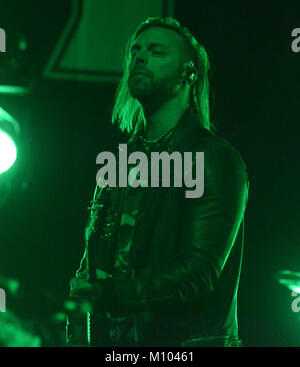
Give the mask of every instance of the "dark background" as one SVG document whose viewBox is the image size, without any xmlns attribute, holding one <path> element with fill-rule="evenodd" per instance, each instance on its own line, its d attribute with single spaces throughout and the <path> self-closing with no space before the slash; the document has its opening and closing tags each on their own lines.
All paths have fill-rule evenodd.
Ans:
<svg viewBox="0 0 300 367">
<path fill-rule="evenodd" d="M 204 44 L 211 59 L 212 69 L 211 85 L 214 95 L 212 118 L 221 133 L 239 150 L 247 166 L 250 183 L 249 201 L 245 216 L 245 249 L 240 288 L 239 307 L 240 334 L 246 346 L 300 346 L 300 315 L 291 311 L 291 291 L 277 284 L 275 274 L 279 269 L 300 270 L 299 201 L 299 177 L 300 54 L 291 51 L 292 30 L 300 26 L 300 1 L 270 2 L 175 1 L 175 17 L 192 31 L 198 40 Z M 23 60 L 27 76 L 32 76 L 34 83 L 31 94 L 22 97 L 0 95 L 0 105 L 11 113 L 20 121 L 24 136 L 19 160 L 12 171 L 2 176 L 12 181 L 10 198 L 0 209 L 0 274 L 19 280 L 23 288 L 37 300 L 41 291 L 57 296 L 57 303 L 35 301 L 32 305 L 24 304 L 22 311 L 32 320 L 39 315 L 46 317 L 57 309 L 68 292 L 68 283 L 79 263 L 84 247 L 84 228 L 87 218 L 87 207 L 95 186 L 97 167 L 95 162 L 97 154 L 119 143 L 119 133 L 109 124 L 116 84 L 45 80 L 38 76 L 70 11 L 70 1 L 50 1 L 27 1 L 26 6 L 19 1 L 0 1 L 0 28 L 24 31 L 28 35 L 29 55 Z"/>
</svg>

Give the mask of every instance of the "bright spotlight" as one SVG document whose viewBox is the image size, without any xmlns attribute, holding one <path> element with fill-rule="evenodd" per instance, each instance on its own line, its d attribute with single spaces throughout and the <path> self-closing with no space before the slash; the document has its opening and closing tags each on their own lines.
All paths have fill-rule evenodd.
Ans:
<svg viewBox="0 0 300 367">
<path fill-rule="evenodd" d="M 16 160 L 17 156 L 17 147 L 16 140 L 18 137 L 20 130 L 18 122 L 8 113 L 0 107 L 0 174 L 4 173 L 12 167 Z"/>
<path fill-rule="evenodd" d="M 4 132 L 0 130 L 0 174 L 1 174 L 9 169 L 14 163 L 16 159 L 17 155 L 17 149 L 15 144 L 12 138 Z"/>
</svg>

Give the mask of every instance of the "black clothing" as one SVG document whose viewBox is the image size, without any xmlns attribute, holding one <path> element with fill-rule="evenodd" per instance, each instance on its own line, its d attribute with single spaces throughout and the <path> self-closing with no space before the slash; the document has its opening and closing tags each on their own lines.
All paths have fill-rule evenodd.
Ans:
<svg viewBox="0 0 300 367">
<path fill-rule="evenodd" d="M 195 116 L 187 110 L 180 119 L 171 136 L 159 144 L 160 151 L 175 152 L 204 152 L 204 194 L 199 198 L 185 198 L 186 187 L 150 188 L 106 188 L 106 205 L 105 218 L 96 232 L 92 225 L 88 226 L 87 237 L 95 236 L 94 248 L 89 254 L 87 249 L 76 276 L 85 276 L 87 269 L 87 263 L 93 260 L 93 266 L 113 275 L 108 279 L 100 281 L 103 286 L 102 299 L 108 301 L 102 310 L 99 302 L 98 328 L 98 338 L 97 345 L 126 346 L 202 346 L 206 345 L 231 346 L 239 345 L 237 314 L 237 297 L 243 249 L 243 219 L 248 197 L 249 183 L 245 165 L 239 153 L 226 139 L 203 128 Z M 144 151 L 149 154 L 140 138 L 135 138 L 128 146 L 128 152 Z M 77 327 L 70 322 L 69 329 Z M 157 151 L 157 145 L 150 150 Z M 137 207 L 132 209 L 132 202 Z"/>
</svg>

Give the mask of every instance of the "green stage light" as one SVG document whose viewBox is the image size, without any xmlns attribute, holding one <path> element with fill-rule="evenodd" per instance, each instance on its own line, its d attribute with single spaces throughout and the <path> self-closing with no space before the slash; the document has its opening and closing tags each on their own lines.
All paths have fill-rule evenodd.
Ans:
<svg viewBox="0 0 300 367">
<path fill-rule="evenodd" d="M 17 157 L 17 146 L 18 146 L 17 142 L 19 138 L 20 130 L 19 124 L 17 120 L 2 108 L 0 106 L 0 175 L 10 169 L 15 162 Z"/>
<path fill-rule="evenodd" d="M 14 163 L 16 159 L 17 155 L 17 149 L 15 144 L 12 138 L 7 134 L 3 131 L 0 130 L 0 174 L 1 174 L 9 169 Z"/>
<path fill-rule="evenodd" d="M 283 285 L 292 291 L 298 294 L 300 294 L 300 272 L 296 272 L 287 270 L 280 270 L 276 275 L 276 277 L 279 283 Z"/>
</svg>

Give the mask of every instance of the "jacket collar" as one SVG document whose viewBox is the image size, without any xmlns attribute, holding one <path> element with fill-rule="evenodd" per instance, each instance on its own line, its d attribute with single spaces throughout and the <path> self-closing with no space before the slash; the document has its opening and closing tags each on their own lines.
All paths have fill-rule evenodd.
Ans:
<svg viewBox="0 0 300 367">
<path fill-rule="evenodd" d="M 191 131 L 197 127 L 197 126 L 201 127 L 200 122 L 194 114 L 188 108 L 187 111 L 186 109 L 176 125 L 175 129 L 170 142 L 169 145 L 170 149 L 172 150 L 179 146 L 181 141 L 191 134 Z"/>
<path fill-rule="evenodd" d="M 191 111 L 191 109 L 186 109 L 177 123 L 171 138 L 166 141 L 167 146 L 166 147 L 169 152 L 178 150 L 182 146 L 182 142 L 189 140 L 196 134 L 193 133 L 197 131 L 197 136 L 199 136 L 199 133 L 205 135 L 213 133 L 202 126 L 200 119 L 196 114 Z M 139 144 L 140 139 L 140 135 L 138 135 L 131 141 L 132 145 L 130 146 L 136 146 L 136 144 Z"/>
</svg>

